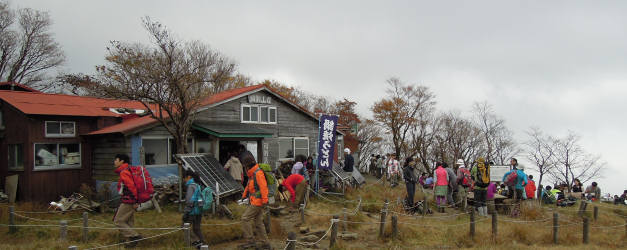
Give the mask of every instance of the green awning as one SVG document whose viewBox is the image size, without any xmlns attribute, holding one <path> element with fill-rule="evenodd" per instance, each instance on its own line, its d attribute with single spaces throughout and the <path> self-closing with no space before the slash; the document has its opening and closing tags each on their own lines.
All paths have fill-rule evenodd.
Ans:
<svg viewBox="0 0 627 250">
<path fill-rule="evenodd" d="M 206 122 L 197 122 L 192 123 L 192 128 L 198 131 L 220 138 L 269 138 L 273 137 L 273 133 L 271 130 L 260 128 L 254 124 L 236 123 L 228 123 Z"/>
</svg>

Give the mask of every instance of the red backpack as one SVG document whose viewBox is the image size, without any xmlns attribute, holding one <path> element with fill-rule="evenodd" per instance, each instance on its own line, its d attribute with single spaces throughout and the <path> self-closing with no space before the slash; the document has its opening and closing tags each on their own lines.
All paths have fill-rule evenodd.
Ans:
<svg viewBox="0 0 627 250">
<path fill-rule="evenodd" d="M 143 203 L 148 201 L 152 198 L 152 194 L 155 192 L 153 187 L 152 180 L 148 171 L 144 166 L 129 166 L 128 169 L 131 173 L 132 178 L 134 183 L 137 190 L 137 198 L 139 203 Z"/>
<path fill-rule="evenodd" d="M 460 168 L 461 175 L 460 177 L 459 184 L 463 185 L 464 187 L 468 187 L 472 186 L 473 182 L 469 170 L 465 168 Z"/>
<path fill-rule="evenodd" d="M 513 170 L 507 177 L 504 183 L 508 186 L 515 186 L 517 182 L 517 176 L 518 178 L 517 171 L 515 170 Z"/>
</svg>

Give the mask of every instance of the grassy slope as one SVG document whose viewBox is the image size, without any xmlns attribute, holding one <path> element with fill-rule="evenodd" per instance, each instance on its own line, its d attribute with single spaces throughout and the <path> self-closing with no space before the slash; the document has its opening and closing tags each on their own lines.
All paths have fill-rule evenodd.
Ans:
<svg viewBox="0 0 627 250">
<path fill-rule="evenodd" d="M 568 249 L 598 249 L 619 248 L 627 246 L 626 229 L 622 227 L 603 229 L 597 229 L 591 227 L 620 225 L 625 223 L 627 208 L 617 208 L 612 205 L 602 204 L 598 221 L 591 223 L 590 245 L 582 245 L 582 225 L 576 223 L 582 221 L 576 214 L 575 207 L 556 209 L 560 215 L 560 223 L 566 227 L 559 227 L 560 246 L 552 246 L 552 207 L 524 206 L 522 217 L 514 219 L 504 216 L 499 216 L 498 235 L 496 240 L 491 239 L 491 220 L 477 222 L 475 240 L 468 237 L 469 217 L 465 214 L 447 217 L 438 217 L 446 214 L 429 215 L 425 218 L 398 215 L 400 235 L 397 240 L 378 238 L 378 224 L 348 224 L 348 231 L 359 233 L 359 241 L 340 241 L 335 249 L 406 249 L 444 247 L 457 248 L 502 249 L 543 248 Z M 17 234 L 9 235 L 7 227 L 0 227 L 0 249 L 66 249 L 70 245 L 77 245 L 81 249 L 118 243 L 119 238 L 116 230 L 91 230 L 89 234 L 90 243 L 84 244 L 80 242 L 82 236 L 80 228 L 70 228 L 67 242 L 58 242 L 59 228 L 21 228 Z M 348 221 L 363 222 L 375 222 L 379 220 L 380 204 L 366 204 L 370 202 L 380 202 L 384 199 L 390 200 L 390 211 L 402 212 L 396 205 L 397 198 L 405 196 L 403 184 L 393 189 L 382 188 L 380 184 L 372 184 L 360 189 L 351 191 L 345 196 L 353 201 L 361 197 L 364 203 L 360 208 L 362 212 L 348 217 Z M 336 203 L 313 198 L 308 208 L 305 225 L 314 230 L 326 230 L 330 224 L 330 216 L 321 214 L 339 214 L 345 206 L 349 212 L 354 211 L 356 203 Z M 241 232 L 239 224 L 223 226 L 205 226 L 202 231 L 214 249 L 225 249 L 234 248 L 240 240 Z M 159 214 L 153 210 L 136 213 L 136 227 L 175 227 L 181 225 L 181 217 L 175 205 L 164 207 L 164 214 Z M 287 216 L 273 218 L 273 223 L 271 239 L 275 248 L 283 249 L 287 231 L 296 231 L 295 225 L 299 218 L 298 213 Z M 182 249 L 182 231 L 165 236 L 140 242 L 139 247 L 147 249 Z M 31 217 L 49 220 L 74 219 L 81 217 L 81 211 L 65 214 L 23 214 Z M 28 203 L 17 205 L 16 211 L 45 211 L 47 207 L 38 207 Z M 111 224 L 112 213 L 101 214 L 96 213 L 88 215 L 92 219 Z M 223 224 L 235 222 L 230 220 L 207 217 L 202 222 L 206 224 Z M 4 205 L 0 205 L 0 223 L 4 224 L 8 223 L 8 208 Z M 34 221 L 18 218 L 17 224 L 58 224 L 55 222 Z M 230 208 L 238 219 L 243 211 L 243 207 L 230 203 Z M 541 220 L 534 223 L 511 223 L 503 220 Z M 144 236 L 156 235 L 167 231 L 141 231 Z M 113 227 L 105 224 L 90 222 L 90 226 Z M 391 235 L 391 225 L 386 223 L 386 235 Z M 323 240 L 319 246 L 328 247 L 328 240 Z M 423 195 L 419 189 L 415 199 L 422 199 Z M 69 225 L 81 225 L 82 221 L 72 221 Z M 450 215 L 460 211 L 450 209 L 446 215 Z M 328 197 L 335 200 L 340 197 Z M 592 205 L 587 210 L 592 211 Z"/>
</svg>

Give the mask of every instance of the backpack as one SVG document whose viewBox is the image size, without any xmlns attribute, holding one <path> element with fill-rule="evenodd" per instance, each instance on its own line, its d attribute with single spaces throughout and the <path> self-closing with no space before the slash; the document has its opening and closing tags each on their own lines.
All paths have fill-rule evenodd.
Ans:
<svg viewBox="0 0 627 250">
<path fill-rule="evenodd" d="M 190 215 L 201 215 L 206 211 L 208 211 L 211 207 L 213 200 L 213 190 L 209 187 L 205 187 L 205 188 L 201 190 L 201 186 L 196 183 L 193 184 L 197 186 L 191 200 L 194 200 L 194 206 L 191 212 L 190 211 Z"/>
<path fill-rule="evenodd" d="M 465 168 L 460 168 L 461 176 L 459 183 L 460 184 L 465 187 L 469 187 L 472 186 L 472 180 L 471 175 L 469 170 Z"/>
<path fill-rule="evenodd" d="M 254 171 L 253 177 L 257 177 L 256 176 L 258 171 L 263 171 L 267 184 L 268 192 L 268 196 L 269 204 L 273 204 L 275 200 L 274 198 L 276 193 L 278 192 L 278 183 L 272 171 L 272 167 L 268 164 L 260 163 L 262 164 L 258 164 L 258 169 Z M 259 187 L 256 182 L 255 178 L 253 178 L 252 182 L 253 181 L 256 192 L 254 194 L 256 198 L 261 198 L 261 195 Z"/>
<path fill-rule="evenodd" d="M 490 175 L 489 165 L 485 164 L 483 161 L 479 162 L 478 162 L 476 167 L 477 169 L 477 179 L 475 185 L 481 188 L 485 188 L 489 185 L 490 179 L 489 177 Z"/>
<path fill-rule="evenodd" d="M 150 175 L 146 168 L 143 166 L 130 166 L 127 168 L 130 172 L 137 191 L 137 198 L 139 203 L 143 203 L 149 201 L 154 193 L 154 189 Z"/>
<path fill-rule="evenodd" d="M 518 175 L 516 170 L 514 170 L 510 172 L 510 173 L 506 178 L 506 179 L 504 183 L 508 186 L 515 186 L 517 182 Z"/>
</svg>

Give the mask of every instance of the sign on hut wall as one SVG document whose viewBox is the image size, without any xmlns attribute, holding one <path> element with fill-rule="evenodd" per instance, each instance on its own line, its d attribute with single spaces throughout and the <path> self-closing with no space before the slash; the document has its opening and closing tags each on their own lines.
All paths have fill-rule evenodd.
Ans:
<svg viewBox="0 0 627 250">
<path fill-rule="evenodd" d="M 248 95 L 248 101 L 249 103 L 266 104 L 271 104 L 271 99 L 273 99 L 269 96 L 266 96 L 258 94 L 254 94 L 252 95 Z"/>
</svg>

